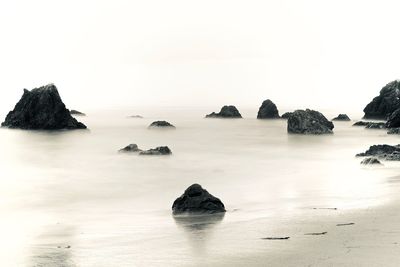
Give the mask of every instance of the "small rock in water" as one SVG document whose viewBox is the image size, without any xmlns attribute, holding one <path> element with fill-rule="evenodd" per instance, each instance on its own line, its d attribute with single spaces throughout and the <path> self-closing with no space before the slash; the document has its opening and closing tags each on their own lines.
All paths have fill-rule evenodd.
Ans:
<svg viewBox="0 0 400 267">
<path fill-rule="evenodd" d="M 226 212 L 225 207 L 221 200 L 215 197 L 209 193 L 198 184 L 193 184 L 185 190 L 184 194 L 175 200 L 173 204 L 172 209 L 174 214 L 187 213 L 211 213 Z"/>
<path fill-rule="evenodd" d="M 365 128 L 368 129 L 382 129 L 386 127 L 386 124 L 383 122 L 368 122 L 368 123 Z"/>
<path fill-rule="evenodd" d="M 268 99 L 264 101 L 263 102 L 258 112 L 257 119 L 274 119 L 279 118 L 279 114 L 278 110 L 276 106 L 271 100 Z"/>
<path fill-rule="evenodd" d="M 354 122 L 353 126 L 364 126 L 364 127 L 368 125 L 370 122 L 363 121 L 359 121 L 355 123 Z"/>
<path fill-rule="evenodd" d="M 350 118 L 346 115 L 348 114 L 339 114 L 339 115 L 331 120 L 336 121 L 350 121 Z"/>
<path fill-rule="evenodd" d="M 289 117 L 293 112 L 287 112 L 283 114 L 282 114 L 281 118 L 284 119 L 288 119 Z"/>
<path fill-rule="evenodd" d="M 175 126 L 166 121 L 154 121 L 154 122 L 150 124 L 149 128 L 158 127 L 168 127 L 175 128 Z"/>
<path fill-rule="evenodd" d="M 137 144 L 129 144 L 129 145 L 119 150 L 119 152 L 139 152 L 143 150 L 139 149 Z"/>
<path fill-rule="evenodd" d="M 168 155 L 172 154 L 172 151 L 167 147 L 169 146 L 159 146 L 161 147 L 156 147 L 156 148 L 143 151 L 140 152 L 139 155 Z"/>
<path fill-rule="evenodd" d="M 128 117 L 130 118 L 144 118 L 140 115 L 132 115 L 130 116 Z"/>
<path fill-rule="evenodd" d="M 71 115 L 82 116 L 86 116 L 86 114 L 76 110 L 71 110 L 70 113 Z"/>
<path fill-rule="evenodd" d="M 332 122 L 327 120 L 325 116 L 321 113 L 317 111 L 307 109 L 305 110 L 297 110 L 290 115 L 288 119 L 287 130 L 289 133 L 300 134 L 316 134 L 314 135 L 323 134 L 329 134 L 333 133 L 332 130 L 334 126 Z"/>
<path fill-rule="evenodd" d="M 235 106 L 231 105 L 229 106 L 223 106 L 221 109 L 219 113 L 212 112 L 211 114 L 206 115 L 206 118 L 242 118 L 242 117 L 238 110 Z"/>
<path fill-rule="evenodd" d="M 381 162 L 377 159 L 372 157 L 368 157 L 368 158 L 363 159 L 360 164 L 367 165 L 381 164 Z"/>
</svg>

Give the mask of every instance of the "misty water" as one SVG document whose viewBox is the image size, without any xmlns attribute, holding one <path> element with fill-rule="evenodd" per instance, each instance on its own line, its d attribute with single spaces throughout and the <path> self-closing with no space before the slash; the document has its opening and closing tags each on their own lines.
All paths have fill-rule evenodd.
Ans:
<svg viewBox="0 0 400 267">
<path fill-rule="evenodd" d="M 241 110 L 245 119 L 203 119 L 204 115 L 214 110 L 173 108 L 161 110 L 116 110 L 88 112 L 88 117 L 77 117 L 89 127 L 90 131 L 71 131 L 49 132 L 0 129 L 0 136 L 0 218 L 0 266 L 202 266 L 262 265 L 262 258 L 285 249 L 282 243 L 272 243 L 260 239 L 269 236 L 288 236 L 302 230 L 296 227 L 299 221 L 312 220 L 315 215 L 327 216 L 335 210 L 347 212 L 372 206 L 384 205 L 393 199 L 395 191 L 390 179 L 400 172 L 400 164 L 386 161 L 382 167 L 366 167 L 359 164 L 361 160 L 353 156 L 374 144 L 398 144 L 399 136 L 387 135 L 384 130 L 367 130 L 360 127 L 351 127 L 353 122 L 335 122 L 334 135 L 316 136 L 287 135 L 286 120 L 255 120 L 256 110 Z M 194 217 L 173 217 L 171 213 L 172 202 L 192 183 L 198 183 L 223 201 L 227 209 L 225 215 Z M 167 144 L 174 153 L 170 156 L 142 156 L 118 153 L 118 149 L 135 142 L 143 150 Z M 175 125 L 176 129 L 147 129 L 150 122 L 164 118 Z M 143 119 L 126 117 L 137 114 L 144 115 Z M 326 112 L 329 119 L 337 114 Z"/>
</svg>

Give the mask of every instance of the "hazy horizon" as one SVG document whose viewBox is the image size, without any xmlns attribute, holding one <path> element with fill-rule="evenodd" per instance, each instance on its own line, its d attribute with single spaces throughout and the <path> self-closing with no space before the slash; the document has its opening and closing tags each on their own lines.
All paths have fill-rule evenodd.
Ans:
<svg viewBox="0 0 400 267">
<path fill-rule="evenodd" d="M 0 17 L 2 41 L 0 45 L 0 70 L 3 74 L 0 80 L 0 112 L 11 110 L 22 94 L 22 88 L 30 89 L 50 83 L 55 84 L 68 108 L 87 109 L 145 106 L 221 106 L 228 103 L 242 107 L 257 107 L 267 98 L 271 99 L 280 107 L 332 109 L 342 112 L 349 110 L 362 110 L 384 85 L 399 77 L 397 66 L 399 59 L 400 37 L 396 35 L 398 2 L 392 1 L 336 1 L 331 3 L 312 1 L 205 1 L 199 3 L 192 1 L 66 1 L 59 2 L 18 0 L 0 3 Z"/>
</svg>

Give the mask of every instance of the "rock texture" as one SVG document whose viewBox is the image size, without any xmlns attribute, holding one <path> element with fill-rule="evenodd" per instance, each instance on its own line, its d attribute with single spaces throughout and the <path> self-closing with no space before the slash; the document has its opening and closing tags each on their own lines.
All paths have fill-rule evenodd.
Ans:
<svg viewBox="0 0 400 267">
<path fill-rule="evenodd" d="M 381 89 L 379 96 L 375 97 L 363 110 L 365 114 L 363 118 L 378 119 L 382 119 L 386 120 L 395 110 L 400 108 L 400 82 L 396 80 L 389 83 Z"/>
<path fill-rule="evenodd" d="M 82 116 L 86 116 L 86 114 L 76 110 L 71 110 L 70 113 L 71 115 Z"/>
<path fill-rule="evenodd" d="M 383 122 L 369 122 L 366 126 L 365 128 L 368 129 L 384 129 L 386 124 Z"/>
<path fill-rule="evenodd" d="M 226 212 L 225 207 L 221 200 L 215 197 L 209 193 L 198 184 L 193 184 L 185 190 L 182 196 L 181 196 L 174 201 L 172 208 L 174 214 L 187 213 L 209 213 Z"/>
<path fill-rule="evenodd" d="M 72 117 L 68 109 L 67 109 L 62 101 L 57 89 L 53 84 L 50 84 L 42 87 L 33 89 L 30 91 L 25 89 L 22 97 L 16 105 L 14 109 L 7 114 L 5 121 L 0 125 L 3 127 L 38 130 L 49 130 L 72 129 L 86 129 L 86 126 Z"/>
<path fill-rule="evenodd" d="M 138 145 L 136 144 L 129 144 L 129 145 L 119 150 L 119 152 L 141 152 L 142 150 L 138 148 Z"/>
<path fill-rule="evenodd" d="M 360 164 L 365 165 L 381 165 L 381 162 L 377 159 L 372 157 L 368 157 L 368 158 L 363 159 Z"/>
<path fill-rule="evenodd" d="M 368 123 L 371 123 L 369 122 L 363 121 L 359 121 L 355 123 L 351 126 L 364 126 L 364 127 L 368 125 Z"/>
<path fill-rule="evenodd" d="M 400 108 L 398 109 L 397 109 L 391 114 L 389 116 L 385 126 L 387 127 L 385 128 L 396 128 L 400 127 Z"/>
<path fill-rule="evenodd" d="M 274 119 L 279 118 L 279 114 L 278 110 L 276 106 L 271 100 L 268 99 L 264 101 L 259 109 L 257 117 L 259 119 Z"/>
<path fill-rule="evenodd" d="M 335 121 L 350 121 L 350 119 L 347 114 L 339 114 L 339 115 L 331 120 Z"/>
<path fill-rule="evenodd" d="M 143 151 L 140 152 L 139 155 L 168 155 L 172 154 L 172 151 L 167 147 L 169 146 L 159 146 L 161 147 L 156 147 L 156 148 Z"/>
<path fill-rule="evenodd" d="M 332 130 L 334 126 L 332 122 L 327 120 L 325 116 L 321 113 L 317 111 L 308 109 L 304 110 L 297 110 L 290 115 L 288 119 L 287 130 L 289 133 L 300 134 L 329 134 L 333 133 Z"/>
<path fill-rule="evenodd" d="M 369 148 L 366 152 L 360 153 L 355 156 L 360 157 L 369 157 L 371 156 L 386 160 L 399 161 L 400 159 L 400 145 L 393 146 L 384 144 L 382 145 L 374 145 Z"/>
<path fill-rule="evenodd" d="M 221 109 L 219 113 L 212 112 L 211 114 L 206 115 L 206 118 L 242 118 L 241 114 L 235 106 L 229 105 L 231 106 L 223 106 Z"/>
<path fill-rule="evenodd" d="M 398 128 L 390 128 L 387 133 L 388 134 L 400 134 L 400 127 Z"/>
<path fill-rule="evenodd" d="M 175 128 L 175 126 L 166 121 L 153 121 L 155 122 L 151 123 L 149 127 L 151 128 L 156 127 L 166 127 Z"/>
<path fill-rule="evenodd" d="M 286 119 L 290 118 L 288 117 L 294 112 L 287 112 L 283 114 L 282 114 L 281 118 Z"/>
</svg>

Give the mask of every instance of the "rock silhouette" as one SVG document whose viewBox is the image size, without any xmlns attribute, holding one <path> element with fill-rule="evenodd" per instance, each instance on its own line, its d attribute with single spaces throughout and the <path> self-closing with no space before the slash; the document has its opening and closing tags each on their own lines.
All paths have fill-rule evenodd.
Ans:
<svg viewBox="0 0 400 267">
<path fill-rule="evenodd" d="M 400 81 L 396 80 L 389 83 L 381 89 L 379 96 L 375 97 L 363 110 L 365 114 L 363 118 L 370 119 L 382 119 L 386 120 L 395 110 L 400 108 Z"/>
<path fill-rule="evenodd" d="M 71 110 L 70 113 L 71 115 L 82 116 L 86 116 L 86 114 L 76 110 Z"/>
<path fill-rule="evenodd" d="M 140 152 L 139 155 L 168 155 L 172 154 L 172 151 L 167 147 L 169 146 L 159 146 L 161 147 L 156 147 L 156 148 L 143 151 Z"/>
<path fill-rule="evenodd" d="M 155 121 L 151 123 L 149 127 L 151 128 L 156 127 L 166 127 L 175 128 L 175 126 L 166 121 Z"/>
<path fill-rule="evenodd" d="M 228 106 L 223 106 L 220 111 L 219 113 L 212 112 L 211 114 L 206 115 L 206 118 L 242 118 L 241 114 L 240 113 L 236 107 L 232 105 Z"/>
<path fill-rule="evenodd" d="M 276 106 L 271 100 L 268 99 L 264 101 L 259 109 L 257 117 L 259 119 L 272 119 L 279 118 L 279 114 L 278 110 Z"/>
<path fill-rule="evenodd" d="M 308 109 L 304 110 L 296 110 L 290 115 L 288 119 L 287 130 L 289 133 L 300 134 L 329 134 L 333 133 L 332 130 L 334 126 L 332 122 L 327 120 L 325 116 L 321 113 L 317 111 Z"/>
<path fill-rule="evenodd" d="M 136 144 L 129 144 L 129 145 L 119 150 L 119 152 L 141 152 L 142 150 L 138 148 L 138 145 Z"/>
<path fill-rule="evenodd" d="M 350 119 L 347 114 L 339 114 L 339 115 L 331 120 L 335 121 L 350 121 Z"/>
</svg>

